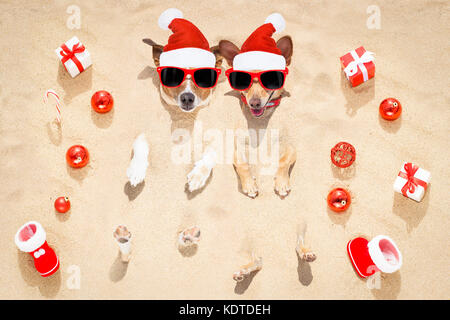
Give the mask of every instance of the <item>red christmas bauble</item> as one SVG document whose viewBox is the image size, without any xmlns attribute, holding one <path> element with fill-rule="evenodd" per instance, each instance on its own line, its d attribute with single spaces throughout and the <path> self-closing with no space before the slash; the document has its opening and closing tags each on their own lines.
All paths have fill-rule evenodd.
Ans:
<svg viewBox="0 0 450 320">
<path fill-rule="evenodd" d="M 106 113 L 110 111 L 113 108 L 114 102 L 112 95 L 108 92 L 103 90 L 100 90 L 93 94 L 92 98 L 91 99 L 91 105 L 94 110 L 99 113 Z"/>
<path fill-rule="evenodd" d="M 57 212 L 58 211 L 60 213 L 64 213 L 68 211 L 70 208 L 70 201 L 68 197 L 58 197 L 55 201 L 54 206 Z"/>
<path fill-rule="evenodd" d="M 351 197 L 350 193 L 346 190 L 342 188 L 336 188 L 332 190 L 331 190 L 328 195 L 327 200 L 328 207 L 332 210 L 336 212 L 342 212 L 346 210 L 347 210 L 351 203 Z"/>
<path fill-rule="evenodd" d="M 331 160 L 333 164 L 341 168 L 345 168 L 349 166 L 355 161 L 356 155 L 356 151 L 354 147 L 350 144 L 345 142 L 340 142 L 334 146 L 331 150 Z"/>
<path fill-rule="evenodd" d="M 83 167 L 88 163 L 89 159 L 89 155 L 88 150 L 83 146 L 79 145 L 75 145 L 71 147 L 67 150 L 66 156 L 66 160 L 69 165 L 74 168 L 79 168 Z"/>
<path fill-rule="evenodd" d="M 397 99 L 393 98 L 387 98 L 382 101 L 379 108 L 379 112 L 383 119 L 391 121 L 396 119 L 399 118 L 402 112 L 402 108 L 400 103 Z"/>
</svg>

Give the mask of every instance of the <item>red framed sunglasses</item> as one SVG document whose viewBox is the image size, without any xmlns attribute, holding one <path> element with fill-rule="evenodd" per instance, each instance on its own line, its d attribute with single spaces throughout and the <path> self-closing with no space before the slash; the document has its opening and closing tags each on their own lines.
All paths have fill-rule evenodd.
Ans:
<svg viewBox="0 0 450 320">
<path fill-rule="evenodd" d="M 282 70 L 267 70 L 255 73 L 254 72 L 234 70 L 233 68 L 226 70 L 226 75 L 228 79 L 230 86 L 234 89 L 239 91 L 243 91 L 249 89 L 252 83 L 254 78 L 257 78 L 262 86 L 267 90 L 276 90 L 281 89 L 284 85 L 286 77 L 288 73 L 288 69 Z"/>
<path fill-rule="evenodd" d="M 166 66 L 161 67 L 157 67 L 157 71 L 159 75 L 161 84 L 166 87 L 171 88 L 175 88 L 181 85 L 185 79 L 187 75 L 191 75 L 191 77 L 195 85 L 200 88 L 212 88 L 216 86 L 221 70 L 217 68 L 202 68 L 188 69 L 176 67 Z"/>
</svg>

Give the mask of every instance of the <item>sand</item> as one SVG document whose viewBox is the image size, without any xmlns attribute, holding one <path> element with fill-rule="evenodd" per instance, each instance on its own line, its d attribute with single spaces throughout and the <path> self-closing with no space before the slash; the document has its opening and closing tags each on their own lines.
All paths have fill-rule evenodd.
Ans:
<svg viewBox="0 0 450 320">
<path fill-rule="evenodd" d="M 1 107 L 0 162 L 1 186 L 0 299 L 390 299 L 449 299 L 450 280 L 448 276 L 449 256 L 449 128 L 449 5 L 447 1 L 377 1 L 381 11 L 381 30 L 367 29 L 367 8 L 374 1 L 276 1 L 195 1 L 116 1 L 4 1 L 0 3 L 0 21 L 2 30 L 0 87 Z M 270 120 L 270 128 L 286 127 L 299 155 L 291 174 L 293 192 L 283 201 L 274 193 L 272 176 L 259 175 L 260 196 L 253 201 L 239 192 L 236 173 L 229 164 L 218 164 L 205 190 L 190 197 L 185 192 L 186 175 L 192 166 L 171 164 L 171 132 L 178 127 L 192 128 L 193 118 L 178 121 L 173 110 L 162 105 L 150 47 L 140 42 L 145 36 L 165 45 L 170 32 L 159 29 L 156 20 L 167 7 L 177 7 L 202 30 L 212 46 L 225 38 L 239 44 L 274 11 L 282 12 L 288 24 L 284 33 L 293 36 L 294 52 L 286 87 L 291 96 L 284 99 Z M 380 233 L 392 237 L 404 256 L 401 271 L 383 275 L 380 289 L 369 289 L 353 270 L 346 253 L 346 243 L 358 234 L 372 238 Z M 46 280 L 34 270 L 32 257 L 18 251 L 13 240 L 17 228 L 28 220 L 40 221 L 48 233 L 47 240 L 61 259 L 61 270 Z M 231 129 L 244 118 L 237 100 L 222 76 L 210 106 L 197 112 L 204 128 Z M 376 78 L 352 90 L 340 69 L 339 56 L 361 45 L 376 53 Z M 420 204 L 393 192 L 392 185 L 403 161 L 412 161 L 432 172 L 432 183 Z M 73 80 L 62 67 L 53 50 L 76 34 L 92 54 L 93 66 Z M 134 189 L 128 184 L 126 174 L 134 138 L 144 131 L 150 144 L 149 166 L 145 183 Z M 358 153 L 352 170 L 342 175 L 330 164 L 329 149 L 340 140 L 352 142 Z M 349 187 L 355 199 L 347 213 L 338 216 L 328 211 L 325 199 L 329 189 L 338 182 Z M 177 231 L 196 223 L 203 230 L 198 250 L 185 257 L 176 248 Z M 125 224 L 133 234 L 134 250 L 129 265 L 121 264 L 112 234 L 118 224 Z M 238 266 L 247 263 L 253 249 L 263 258 L 264 268 L 249 282 L 236 286 L 231 276 Z M 318 256 L 312 264 L 299 263 L 295 253 L 297 227 L 302 220 L 308 223 L 306 238 Z M 67 168 L 64 152 L 73 144 L 84 144 L 92 154 L 89 165 L 80 171 Z M 378 116 L 378 104 L 390 95 L 400 100 L 405 110 L 400 119 L 390 124 Z M 110 91 L 116 100 L 113 111 L 105 115 L 94 113 L 90 106 L 91 95 L 100 88 Z M 62 131 L 54 125 L 55 106 L 41 102 L 44 91 L 53 87 L 62 97 Z M 81 10 L 81 30 L 66 28 L 67 6 L 78 5 Z M 68 194 L 73 205 L 69 214 L 57 215 L 52 207 L 55 198 Z M 71 275 L 78 266 L 81 273 L 80 289 L 70 289 Z"/>
</svg>

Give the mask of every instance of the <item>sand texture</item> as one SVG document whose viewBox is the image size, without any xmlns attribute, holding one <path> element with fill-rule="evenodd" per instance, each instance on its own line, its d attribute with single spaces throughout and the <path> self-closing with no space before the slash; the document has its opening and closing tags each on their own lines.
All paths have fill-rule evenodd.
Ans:
<svg viewBox="0 0 450 320">
<path fill-rule="evenodd" d="M 450 298 L 449 185 L 450 60 L 449 35 L 450 6 L 448 1 L 376 1 L 381 10 L 381 30 L 367 29 L 367 7 L 375 1 L 308 1 L 300 0 L 264 1 L 75 1 L 1 0 L 0 5 L 1 46 L 0 63 L 0 177 L 1 237 L 0 246 L 0 299 L 446 299 Z M 291 172 L 292 193 L 282 201 L 273 191 L 272 175 L 257 175 L 260 194 L 254 201 L 240 193 L 237 176 L 231 164 L 217 164 L 205 189 L 192 195 L 185 193 L 186 175 L 193 165 L 176 165 L 171 162 L 171 133 L 178 128 L 192 129 L 196 118 L 205 129 L 234 129 L 237 123 L 247 123 L 223 74 L 209 106 L 192 116 L 179 117 L 179 111 L 161 103 L 159 81 L 149 47 L 140 41 L 145 37 L 165 45 L 170 34 L 156 25 L 159 14 L 169 7 L 180 8 L 204 33 L 211 46 L 226 38 L 239 45 L 274 11 L 284 14 L 287 29 L 275 38 L 291 34 L 295 50 L 286 85 L 288 93 L 270 119 L 268 127 L 284 131 L 297 150 L 297 161 Z M 347 256 L 346 243 L 355 236 L 364 235 L 370 238 L 382 233 L 393 238 L 403 254 L 403 265 L 399 272 L 382 276 L 380 289 L 370 289 L 356 274 Z M 47 231 L 47 240 L 60 257 L 61 269 L 49 279 L 41 278 L 34 269 L 32 257 L 17 250 L 13 240 L 17 229 L 28 220 L 38 220 Z M 393 182 L 404 160 L 414 162 L 432 173 L 431 184 L 420 204 L 393 192 Z M 376 78 L 352 89 L 341 70 L 338 57 L 362 45 L 376 54 Z M 53 51 L 75 34 L 92 54 L 93 66 L 75 78 L 70 78 Z M 149 166 L 144 184 L 132 189 L 126 177 L 134 139 L 145 132 L 150 147 Z M 341 174 L 330 162 L 329 151 L 339 140 L 353 143 L 358 155 L 352 169 Z M 327 210 L 326 195 L 337 182 L 347 186 L 355 199 L 348 212 L 339 216 Z M 133 233 L 133 255 L 128 265 L 121 262 L 112 232 L 122 223 Z M 177 231 L 195 224 L 201 228 L 201 239 L 197 250 L 181 253 L 177 250 Z M 236 285 L 231 274 L 248 261 L 253 250 L 263 258 L 263 269 L 250 280 Z M 73 144 L 84 144 L 92 154 L 89 165 L 79 171 L 66 166 L 65 151 Z M 300 222 L 307 221 L 306 239 L 317 255 L 317 260 L 309 264 L 299 261 L 294 250 Z M 386 123 L 378 114 L 379 103 L 386 97 L 397 97 L 404 107 L 401 119 Z M 112 112 L 103 115 L 95 113 L 89 104 L 93 92 L 103 89 L 110 91 L 116 101 Z M 62 130 L 56 127 L 53 101 L 43 104 L 43 93 L 51 87 L 62 96 Z M 70 30 L 66 25 L 68 6 L 77 5 L 81 10 L 81 29 Z M 54 199 L 67 194 L 73 203 L 70 213 L 58 216 L 53 209 Z M 81 269 L 80 289 L 69 289 L 72 265 Z"/>
</svg>

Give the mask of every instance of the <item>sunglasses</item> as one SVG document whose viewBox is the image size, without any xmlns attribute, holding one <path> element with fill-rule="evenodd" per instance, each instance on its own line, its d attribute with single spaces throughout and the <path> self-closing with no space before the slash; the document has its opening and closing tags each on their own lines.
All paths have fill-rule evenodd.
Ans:
<svg viewBox="0 0 450 320">
<path fill-rule="evenodd" d="M 256 73 L 245 71 L 236 71 L 231 68 L 226 71 L 226 75 L 228 79 L 229 83 L 232 88 L 236 90 L 243 91 L 249 89 L 252 83 L 254 78 L 257 78 L 262 86 L 267 90 L 275 90 L 280 89 L 284 86 L 285 78 L 288 73 L 288 69 L 282 70 L 273 70 L 263 71 Z"/>
<path fill-rule="evenodd" d="M 158 67 L 157 70 L 159 74 L 160 80 L 162 85 L 166 87 L 173 88 L 177 87 L 181 85 L 185 79 L 187 75 L 191 75 L 191 77 L 195 85 L 200 88 L 212 88 L 216 86 L 221 70 L 217 68 L 205 68 L 187 69 L 176 67 L 171 67 L 166 66 L 162 67 Z"/>
</svg>

